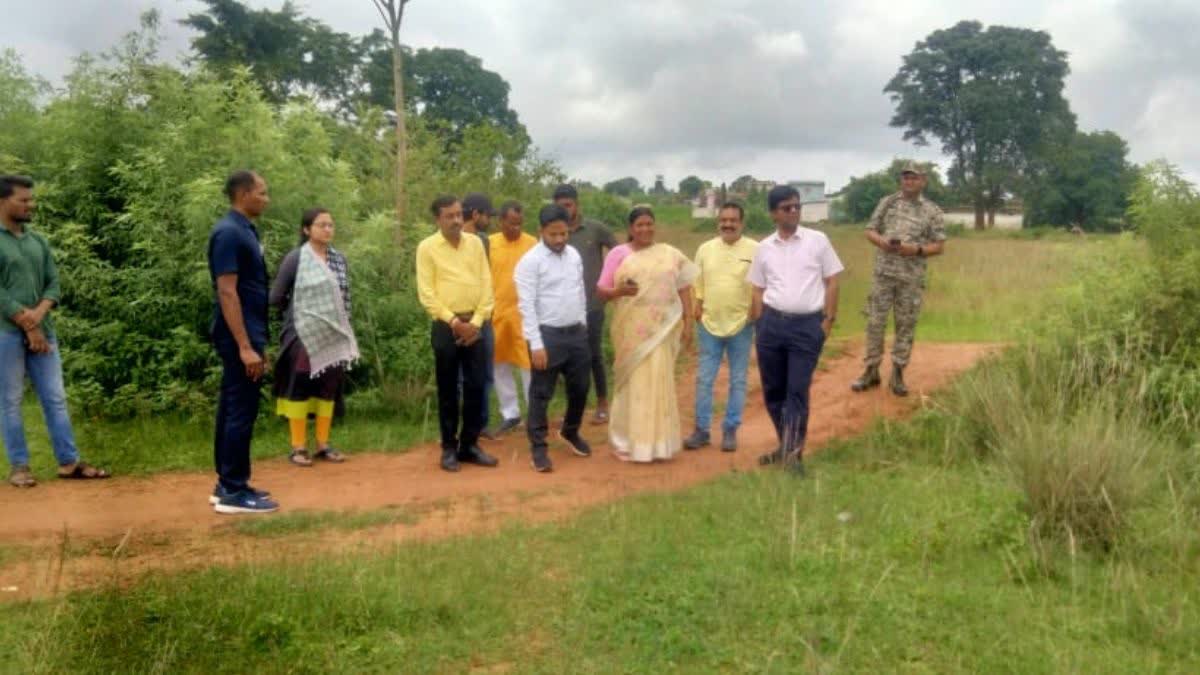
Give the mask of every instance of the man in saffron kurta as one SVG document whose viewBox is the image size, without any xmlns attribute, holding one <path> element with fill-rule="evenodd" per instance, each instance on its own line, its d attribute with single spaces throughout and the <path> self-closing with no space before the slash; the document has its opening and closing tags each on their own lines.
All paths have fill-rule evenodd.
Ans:
<svg viewBox="0 0 1200 675">
<path fill-rule="evenodd" d="M 538 243 L 537 239 L 523 231 L 523 209 L 519 203 L 510 201 L 502 205 L 499 213 L 501 230 L 490 236 L 490 264 L 495 302 L 492 317 L 492 324 L 495 338 L 494 349 L 494 384 L 499 400 L 503 421 L 498 430 L 501 434 L 516 428 L 521 422 L 519 402 L 514 379 L 514 369 L 519 371 L 524 395 L 528 406 L 531 376 L 529 351 L 522 333 L 522 319 L 518 307 L 518 299 L 515 278 L 515 269 L 520 259 Z"/>
</svg>

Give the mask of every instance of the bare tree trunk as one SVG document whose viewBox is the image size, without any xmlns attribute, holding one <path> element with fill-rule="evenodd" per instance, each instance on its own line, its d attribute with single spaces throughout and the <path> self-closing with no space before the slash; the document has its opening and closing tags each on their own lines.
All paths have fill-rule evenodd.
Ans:
<svg viewBox="0 0 1200 675">
<path fill-rule="evenodd" d="M 406 212 L 407 200 L 405 184 L 407 149 L 407 141 L 403 84 L 403 58 L 400 41 L 400 34 L 405 6 L 412 0 L 372 0 L 390 34 L 392 47 L 394 102 L 394 110 L 396 118 L 396 141 L 394 202 L 396 219 L 394 235 L 394 239 L 397 245 L 402 245 L 404 241 L 403 225 Z"/>
<path fill-rule="evenodd" d="M 985 210 L 984 201 L 981 196 L 977 196 L 974 201 L 974 226 L 976 230 L 981 230 L 985 229 Z"/>
<path fill-rule="evenodd" d="M 407 143 L 403 81 L 403 66 L 399 35 L 399 21 L 392 31 L 394 100 L 396 122 L 395 195 L 396 227 L 394 237 L 397 246 L 402 245 L 404 240 L 404 223 L 407 201 L 405 182 L 407 151 Z"/>
<path fill-rule="evenodd" d="M 992 206 L 987 209 L 987 226 L 990 228 L 995 226 L 996 207 Z"/>
</svg>

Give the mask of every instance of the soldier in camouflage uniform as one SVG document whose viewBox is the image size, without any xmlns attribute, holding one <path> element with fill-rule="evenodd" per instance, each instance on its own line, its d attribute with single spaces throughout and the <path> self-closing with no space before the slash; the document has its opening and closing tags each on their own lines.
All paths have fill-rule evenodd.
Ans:
<svg viewBox="0 0 1200 675">
<path fill-rule="evenodd" d="M 872 284 L 865 312 L 867 318 L 865 372 L 850 386 L 854 392 L 863 392 L 881 384 L 880 371 L 888 313 L 893 312 L 896 332 L 892 355 L 893 372 L 890 384 L 891 391 L 898 396 L 906 396 L 908 391 L 903 379 L 903 370 L 908 365 L 925 282 L 926 258 L 943 253 L 945 237 L 941 208 L 921 195 L 926 183 L 925 169 L 911 161 L 902 168 L 900 180 L 901 190 L 882 199 L 876 208 L 867 226 L 866 237 L 877 247 Z"/>
</svg>

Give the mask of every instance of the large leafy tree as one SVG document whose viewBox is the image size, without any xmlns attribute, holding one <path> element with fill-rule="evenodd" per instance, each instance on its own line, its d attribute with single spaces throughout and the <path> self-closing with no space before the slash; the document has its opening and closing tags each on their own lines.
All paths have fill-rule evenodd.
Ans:
<svg viewBox="0 0 1200 675">
<path fill-rule="evenodd" d="M 361 58 L 360 43 L 352 36 L 334 31 L 323 22 L 304 16 L 291 1 L 284 2 L 280 10 L 252 9 L 237 0 L 203 0 L 208 10 L 190 15 L 180 22 L 199 33 L 191 42 L 193 49 L 207 63 L 226 72 L 238 67 L 251 66 L 254 78 L 269 101 L 279 103 L 301 93 L 340 103 L 349 100 L 354 81 L 353 74 Z"/>
<path fill-rule="evenodd" d="M 925 146 L 932 137 L 940 141 L 943 152 L 952 157 L 950 181 L 964 191 L 974 204 L 976 227 L 983 227 L 986 213 L 994 213 L 1005 193 L 1021 191 L 1023 172 L 1046 150 L 1068 138 L 1074 130 L 1074 117 L 1063 94 L 1064 79 L 1070 70 L 1065 53 L 1054 48 L 1047 32 L 992 25 L 985 30 L 979 21 L 963 21 L 952 27 L 933 32 L 904 57 L 901 68 L 884 89 L 897 107 L 890 124 L 905 129 L 904 138 Z"/>
<path fill-rule="evenodd" d="M 1045 157 L 1042 170 L 1032 183 L 1026 205 L 1027 220 L 1031 223 L 1061 225 L 1076 224 L 1087 230 L 1111 230 L 1120 228 L 1137 175 L 1134 167 L 1127 161 L 1128 147 L 1120 136 L 1110 130 L 1090 133 L 1077 132 L 1068 143 L 1056 149 Z"/>
<path fill-rule="evenodd" d="M 488 123 L 520 135 L 526 135 L 526 131 L 509 102 L 510 85 L 498 74 L 485 68 L 479 58 L 460 49 L 436 48 L 413 50 L 402 46 L 405 64 L 403 87 L 407 109 L 422 115 L 426 120 L 444 123 L 453 138 L 460 138 L 464 129 L 480 123 Z M 360 94 L 367 102 L 385 107 L 392 105 L 392 79 L 390 69 L 390 48 L 382 31 L 377 31 L 363 38 L 364 64 Z"/>
<path fill-rule="evenodd" d="M 603 187 L 603 191 L 612 194 L 627 197 L 635 193 L 643 192 L 642 187 L 637 179 L 630 176 L 608 182 Z"/>
<path fill-rule="evenodd" d="M 679 181 L 679 194 L 686 198 L 694 198 L 705 188 L 705 184 L 703 180 L 693 174 Z"/>
</svg>

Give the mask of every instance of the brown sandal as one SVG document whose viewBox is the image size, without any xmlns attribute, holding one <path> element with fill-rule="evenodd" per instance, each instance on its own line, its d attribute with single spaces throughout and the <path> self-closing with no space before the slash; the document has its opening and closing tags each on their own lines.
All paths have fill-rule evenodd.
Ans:
<svg viewBox="0 0 1200 675">
<path fill-rule="evenodd" d="M 60 468 L 57 475 L 60 479 L 77 480 L 85 480 L 106 479 L 111 476 L 107 471 L 101 468 L 95 467 L 85 462 L 79 461 L 74 464 L 71 469 L 65 472 Z"/>
<path fill-rule="evenodd" d="M 345 460 L 345 456 L 339 451 L 331 447 L 327 447 L 319 450 L 314 454 L 314 459 L 323 460 L 333 463 L 343 463 Z"/>
<path fill-rule="evenodd" d="M 18 466 L 12 468 L 8 481 L 12 486 L 20 488 L 28 488 L 36 486 L 37 482 L 30 470 L 28 466 Z"/>
<path fill-rule="evenodd" d="M 313 463 L 307 450 L 308 449 L 293 449 L 289 456 L 289 461 L 295 465 L 303 467 L 311 467 Z"/>
</svg>

